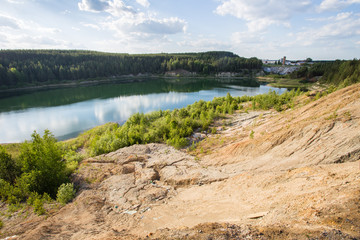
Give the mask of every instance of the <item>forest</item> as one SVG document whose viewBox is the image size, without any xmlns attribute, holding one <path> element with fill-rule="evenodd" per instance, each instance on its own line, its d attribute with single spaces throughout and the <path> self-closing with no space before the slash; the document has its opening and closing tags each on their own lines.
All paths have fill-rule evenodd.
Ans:
<svg viewBox="0 0 360 240">
<path fill-rule="evenodd" d="M 320 83 L 333 85 L 336 86 L 345 87 L 355 83 L 360 82 L 360 60 L 355 59 L 351 60 L 341 60 L 322 62 L 316 63 L 310 66 L 305 66 L 301 67 L 298 71 L 291 73 L 289 77 L 294 78 L 302 78 L 306 81 L 311 81 L 312 78 L 316 77 L 321 76 Z"/>
<path fill-rule="evenodd" d="M 218 51 L 199 53 L 149 54 L 124 54 L 74 50 L 0 50 L 0 88 L 10 88 L 43 84 L 50 84 L 62 82 L 89 79 L 114 77 L 132 74 L 163 74 L 170 71 L 182 69 L 202 75 L 215 74 L 221 72 L 241 72 L 245 70 L 261 69 L 262 65 L 261 59 L 253 58 L 246 58 L 240 57 L 230 52 Z"/>
</svg>

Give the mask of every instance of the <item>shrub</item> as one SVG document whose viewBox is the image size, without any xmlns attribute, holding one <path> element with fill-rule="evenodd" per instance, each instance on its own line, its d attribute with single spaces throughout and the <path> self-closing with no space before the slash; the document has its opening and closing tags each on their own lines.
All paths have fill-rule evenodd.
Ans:
<svg viewBox="0 0 360 240">
<path fill-rule="evenodd" d="M 64 205 L 72 200 L 75 196 L 76 190 L 75 192 L 74 186 L 72 183 L 68 183 L 66 184 L 62 184 L 59 188 L 57 194 L 57 201 L 62 204 L 64 204 Z"/>
<path fill-rule="evenodd" d="M 34 210 L 34 214 L 35 213 L 39 215 L 42 215 L 46 213 L 46 211 L 44 207 L 44 203 L 46 202 L 50 202 L 52 200 L 48 194 L 46 193 L 45 193 L 42 195 L 39 194 L 35 192 L 32 192 L 28 198 L 27 200 L 27 204 L 33 206 Z"/>
<path fill-rule="evenodd" d="M 217 132 L 216 126 L 215 128 L 214 126 L 211 130 L 212 135 L 213 134 L 216 134 Z"/>
<path fill-rule="evenodd" d="M 46 213 L 46 211 L 43 205 L 44 205 L 44 200 L 41 198 L 36 198 L 33 203 L 34 210 L 34 214 L 35 213 L 39 215 L 42 215 Z"/>
<path fill-rule="evenodd" d="M 58 187 L 67 180 L 67 175 L 65 162 L 62 159 L 62 155 L 61 148 L 56 144 L 56 140 L 52 134 L 46 129 L 43 138 L 35 132 L 32 135 L 32 142 L 25 142 L 22 146 L 20 157 L 20 162 L 21 160 L 23 174 L 27 174 L 32 182 L 28 182 L 29 186 L 29 191 L 34 191 L 40 194 L 46 193 L 55 198 Z"/>
</svg>

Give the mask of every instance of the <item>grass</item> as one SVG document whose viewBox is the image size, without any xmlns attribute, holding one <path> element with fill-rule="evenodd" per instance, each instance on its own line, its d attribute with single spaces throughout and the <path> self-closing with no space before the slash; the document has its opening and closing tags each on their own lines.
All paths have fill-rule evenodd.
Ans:
<svg viewBox="0 0 360 240">
<path fill-rule="evenodd" d="M 325 118 L 327 120 L 333 120 L 337 118 L 338 116 L 337 112 L 335 110 L 331 115 Z"/>
<path fill-rule="evenodd" d="M 269 75 L 265 77 L 260 77 L 259 76 L 258 81 L 268 83 L 268 85 L 269 85 L 273 87 L 284 88 L 294 88 L 307 89 L 313 84 L 311 83 L 301 83 L 302 79 L 295 79 L 289 78 L 285 76 L 275 75 Z"/>
<path fill-rule="evenodd" d="M 250 139 L 253 139 L 254 137 L 254 133 L 255 133 L 252 129 L 250 135 L 249 134 Z"/>
<path fill-rule="evenodd" d="M 11 143 L 9 144 L 1 144 L 1 146 L 2 146 L 7 150 L 5 151 L 13 157 L 13 158 L 17 158 L 20 154 L 21 143 Z"/>
</svg>

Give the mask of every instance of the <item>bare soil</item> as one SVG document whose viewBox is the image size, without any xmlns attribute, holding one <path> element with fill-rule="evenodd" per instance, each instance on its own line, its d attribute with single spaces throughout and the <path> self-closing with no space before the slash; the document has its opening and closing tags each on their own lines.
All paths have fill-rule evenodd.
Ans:
<svg viewBox="0 0 360 240">
<path fill-rule="evenodd" d="M 83 161 L 73 178 L 79 190 L 74 201 L 59 209 L 53 207 L 47 217 L 40 217 L 30 214 L 26 218 L 21 211 L 10 217 L 0 216 L 5 226 L 1 229 L 2 237 L 12 236 L 16 239 L 360 239 L 360 84 L 341 90 L 305 105 L 312 98 L 304 96 L 298 100 L 297 108 L 281 113 L 266 111 L 233 114 L 228 120 L 218 122 L 218 134 L 209 135 L 190 154 L 162 144 L 136 145 Z"/>
</svg>

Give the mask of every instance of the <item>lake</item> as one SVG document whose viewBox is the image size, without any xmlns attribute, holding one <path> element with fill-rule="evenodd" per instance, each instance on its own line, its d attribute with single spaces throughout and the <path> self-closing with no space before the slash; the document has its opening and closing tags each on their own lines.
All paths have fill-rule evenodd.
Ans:
<svg viewBox="0 0 360 240">
<path fill-rule="evenodd" d="M 157 79 L 153 78 L 146 81 L 127 83 L 115 82 L 105 84 L 70 88 L 22 93 L 15 96 L 4 97 L 0 99 L 0 143 L 10 143 L 21 142 L 30 138 L 34 130 L 42 135 L 45 129 L 49 129 L 59 140 L 63 140 L 75 137 L 80 133 L 96 126 L 110 122 L 124 123 L 131 115 L 137 112 L 147 113 L 153 111 L 181 108 L 200 100 L 210 101 L 215 97 L 225 96 L 228 92 L 233 96 L 254 95 L 266 93 L 271 89 L 283 94 L 287 89 L 274 88 L 262 85 L 250 79 L 225 79 L 203 78 L 199 79 L 193 78 L 185 79 L 165 78 Z"/>
</svg>

